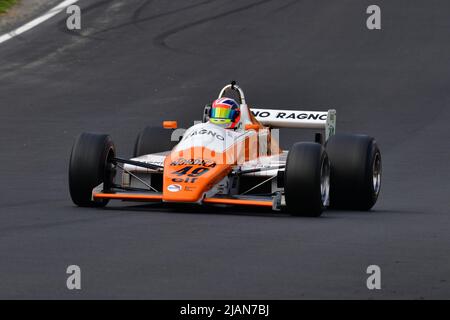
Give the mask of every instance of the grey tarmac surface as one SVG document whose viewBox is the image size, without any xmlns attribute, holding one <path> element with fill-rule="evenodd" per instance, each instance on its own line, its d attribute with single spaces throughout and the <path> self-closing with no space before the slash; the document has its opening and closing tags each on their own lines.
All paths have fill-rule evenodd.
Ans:
<svg viewBox="0 0 450 320">
<path fill-rule="evenodd" d="M 0 211 L 0 298 L 57 298 L 234 299 L 413 299 L 450 298 L 450 93 L 450 39 L 449 1 L 417 0 L 376 1 L 382 10 L 382 31 L 369 31 L 366 27 L 366 9 L 373 1 L 331 1 L 247 0 L 243 1 L 81 0 L 82 31 L 66 31 L 64 12 L 15 39 L 0 45 L 0 156 L 2 160 Z M 178 119 L 184 127 L 200 119 L 204 104 L 215 98 L 220 88 L 234 78 L 243 87 L 251 104 L 268 108 L 337 109 L 339 132 L 367 133 L 376 137 L 383 154 L 384 178 L 379 201 L 371 212 L 328 211 L 319 219 L 296 218 L 261 210 L 177 208 L 114 202 L 104 210 L 77 208 L 71 203 L 67 183 L 69 152 L 75 136 L 82 131 L 110 132 L 121 155 L 130 155 L 136 134 L 146 125 L 155 125 L 166 119 Z M 66 266 L 78 264 L 82 271 L 82 291 L 66 290 Z M 366 268 L 373 263 L 382 269 L 382 290 L 368 291 Z M 302 138 L 295 130 L 282 134 L 284 146 Z"/>
</svg>

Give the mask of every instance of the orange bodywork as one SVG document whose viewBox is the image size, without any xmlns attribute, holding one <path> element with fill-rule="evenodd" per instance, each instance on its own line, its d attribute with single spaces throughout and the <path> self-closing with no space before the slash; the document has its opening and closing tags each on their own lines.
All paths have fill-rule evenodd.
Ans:
<svg viewBox="0 0 450 320">
<path fill-rule="evenodd" d="M 173 152 L 166 157 L 164 165 L 163 188 L 163 201 L 172 202 L 197 202 L 201 201 L 205 193 L 229 174 L 232 169 L 233 163 L 226 162 L 226 154 L 220 153 L 216 153 L 204 147 L 194 147 L 189 149 L 178 152 Z"/>
<path fill-rule="evenodd" d="M 163 128 L 168 129 L 177 129 L 178 126 L 177 121 L 163 121 Z"/>
<path fill-rule="evenodd" d="M 245 138 L 245 140 L 236 143 L 231 147 L 222 153 L 215 152 L 203 146 L 193 147 L 179 151 L 173 151 L 165 158 L 163 180 L 163 201 L 168 202 L 201 202 L 207 192 L 229 174 L 234 166 L 239 163 L 256 159 L 260 156 L 258 135 L 256 134 Z M 265 150 L 265 155 L 282 152 L 277 143 L 271 139 L 270 134 L 267 146 L 268 150 Z M 264 128 L 250 112 L 252 124 L 260 129 Z"/>
<path fill-rule="evenodd" d="M 239 205 L 259 206 L 266 207 L 271 207 L 273 206 L 272 201 L 251 200 L 245 199 L 235 199 L 229 198 L 231 199 L 223 198 L 205 198 L 202 203 L 211 204 L 218 204 Z"/>
<path fill-rule="evenodd" d="M 157 194 L 157 195 L 150 194 L 124 193 L 94 193 L 93 196 L 94 199 L 111 199 L 122 200 L 137 201 L 158 202 L 162 201 L 162 195 Z"/>
</svg>

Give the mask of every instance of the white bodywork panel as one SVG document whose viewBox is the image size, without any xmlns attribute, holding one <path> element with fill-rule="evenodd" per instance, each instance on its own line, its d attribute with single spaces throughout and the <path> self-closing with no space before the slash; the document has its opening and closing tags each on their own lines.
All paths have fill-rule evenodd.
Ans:
<svg viewBox="0 0 450 320">
<path fill-rule="evenodd" d="M 142 162 L 159 166 L 163 166 L 164 165 L 164 161 L 166 157 L 169 153 L 171 151 L 166 151 L 166 152 L 144 155 L 134 158 L 130 159 L 132 160 Z M 152 173 L 156 172 L 156 170 L 145 168 L 142 167 L 129 164 L 124 164 L 124 169 L 128 171 L 135 172 L 148 173 Z"/>
<path fill-rule="evenodd" d="M 283 151 L 283 153 L 276 155 L 271 156 L 261 157 L 257 159 L 243 163 L 240 167 L 241 170 L 248 170 L 262 168 L 276 168 L 286 164 L 286 162 L 288 151 Z M 262 171 L 243 174 L 243 175 L 248 176 L 267 176 L 267 177 L 276 175 L 280 169 L 275 169 L 271 170 L 266 170 Z"/>
<path fill-rule="evenodd" d="M 173 151 L 180 151 L 195 147 L 205 147 L 215 152 L 224 153 L 235 144 L 244 141 L 246 137 L 255 136 L 259 133 L 255 131 L 240 131 L 228 130 L 216 125 L 209 123 L 199 123 L 186 130 L 181 141 L 176 145 Z M 146 155 L 130 159 L 160 166 L 164 166 L 164 160 L 170 151 Z M 124 168 L 129 171 L 133 172 L 150 173 L 155 172 L 155 170 L 150 169 L 128 164 L 124 164 Z"/>
<path fill-rule="evenodd" d="M 200 123 L 193 126 L 186 130 L 181 141 L 177 145 L 174 149 L 174 151 L 181 151 L 193 147 L 205 147 L 216 152 L 223 153 L 235 144 L 244 141 L 246 137 L 258 134 L 254 131 L 228 130 L 214 124 L 208 122 L 206 123 Z"/>
<path fill-rule="evenodd" d="M 262 124 L 274 127 L 310 128 L 320 129 L 325 127 L 327 116 L 327 112 L 311 111 L 280 110 L 270 109 L 258 109 L 252 108 L 251 110 L 256 119 Z"/>
<path fill-rule="evenodd" d="M 281 165 L 285 165 L 287 157 L 288 151 L 283 151 L 283 153 L 276 155 L 263 157 L 250 161 L 245 162 L 238 166 L 237 164 L 236 168 L 240 168 L 242 170 L 247 170 L 261 168 L 268 168 L 277 167 Z M 151 154 L 130 159 L 133 160 L 143 162 L 156 165 L 163 165 L 166 155 L 167 157 L 168 151 L 163 153 Z M 124 167 L 127 170 L 132 172 L 147 173 L 153 173 L 157 171 L 129 164 L 125 164 Z M 244 174 L 244 175 L 249 176 L 271 176 L 277 174 L 278 168 L 273 170 L 269 170 Z"/>
<path fill-rule="evenodd" d="M 187 130 L 180 143 L 174 149 L 174 151 L 180 151 L 191 147 L 207 145 L 211 149 L 217 152 L 224 152 L 236 142 L 243 141 L 246 136 L 252 135 L 257 133 L 253 131 L 245 132 L 238 132 L 224 129 L 212 124 L 206 123 L 201 123 L 194 126 Z M 288 151 L 284 151 L 283 153 L 271 156 L 262 156 L 254 160 L 241 163 L 235 169 L 247 170 L 261 168 L 277 167 L 285 164 Z M 132 160 L 156 165 L 163 166 L 166 157 L 171 151 L 145 155 L 130 159 Z M 129 171 L 143 173 L 153 173 L 157 170 L 150 169 L 128 164 L 124 164 L 124 168 Z M 251 176 L 267 176 L 276 175 L 277 169 L 244 174 Z M 207 142 L 205 145 L 205 138 Z M 218 137 L 223 137 L 224 139 Z"/>
</svg>

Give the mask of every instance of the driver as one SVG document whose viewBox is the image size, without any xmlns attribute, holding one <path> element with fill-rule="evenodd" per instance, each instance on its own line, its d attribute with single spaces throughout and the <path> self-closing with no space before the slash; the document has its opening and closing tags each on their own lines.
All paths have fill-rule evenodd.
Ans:
<svg viewBox="0 0 450 320">
<path fill-rule="evenodd" d="M 226 129 L 232 129 L 237 130 L 240 126 L 240 107 L 238 103 L 233 99 L 224 97 L 214 100 L 212 104 L 209 117 L 209 121 L 214 124 L 218 125 Z"/>
</svg>

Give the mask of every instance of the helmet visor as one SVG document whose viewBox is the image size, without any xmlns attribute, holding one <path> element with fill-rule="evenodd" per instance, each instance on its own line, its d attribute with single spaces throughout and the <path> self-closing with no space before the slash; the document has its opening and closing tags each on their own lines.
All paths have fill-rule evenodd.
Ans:
<svg viewBox="0 0 450 320">
<path fill-rule="evenodd" d="M 226 119 L 233 120 L 236 110 L 232 109 L 233 108 L 227 107 L 218 106 L 211 109 L 211 117 L 209 117 L 215 119 L 213 118 Z"/>
</svg>

